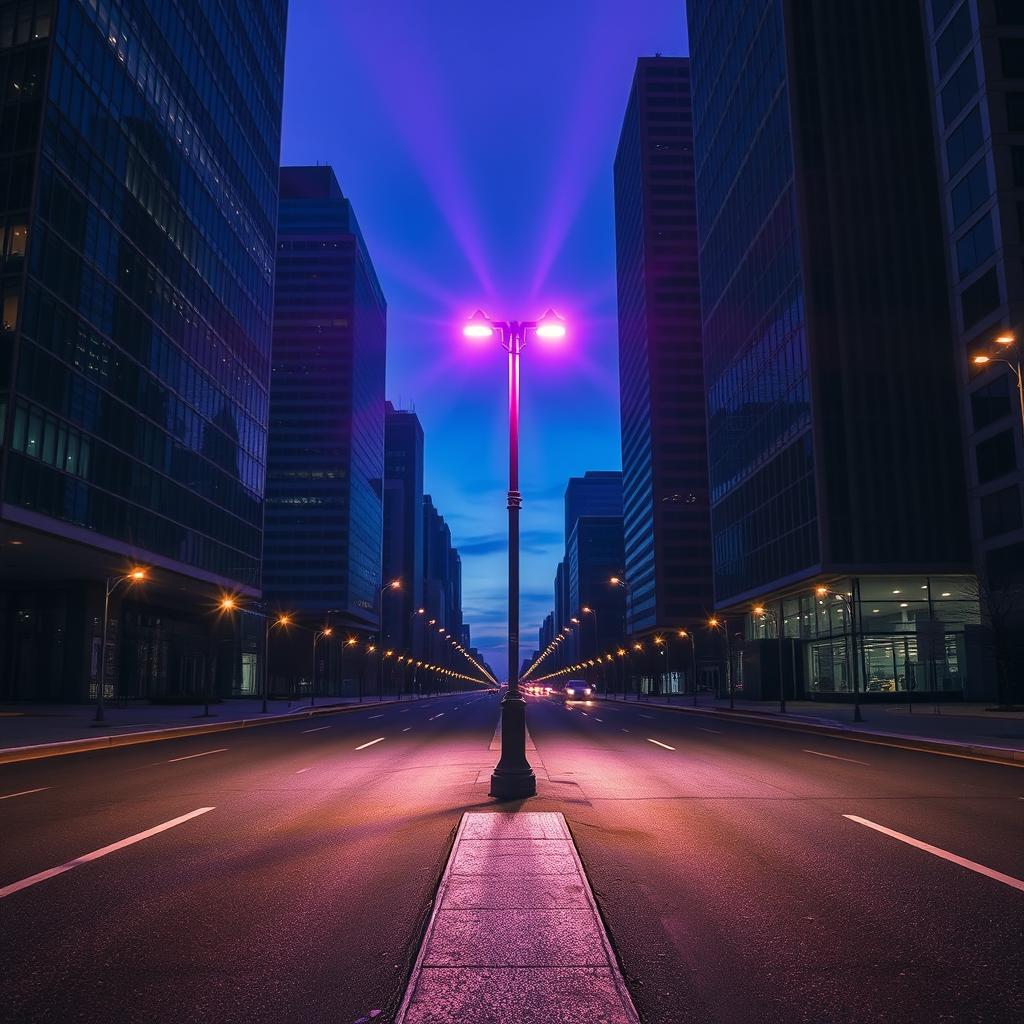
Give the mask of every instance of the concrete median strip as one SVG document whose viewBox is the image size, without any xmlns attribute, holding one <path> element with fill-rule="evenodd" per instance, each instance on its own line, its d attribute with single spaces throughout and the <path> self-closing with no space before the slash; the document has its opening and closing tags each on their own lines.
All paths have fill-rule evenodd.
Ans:
<svg viewBox="0 0 1024 1024">
<path fill-rule="evenodd" d="M 432 916 L 395 1024 L 439 1024 L 460 1020 L 481 1024 L 523 1024 L 584 1021 L 605 1024 L 638 1024 L 638 1018 L 615 958 L 569 830 L 562 815 L 554 812 L 464 813 L 439 889 Z"/>
</svg>

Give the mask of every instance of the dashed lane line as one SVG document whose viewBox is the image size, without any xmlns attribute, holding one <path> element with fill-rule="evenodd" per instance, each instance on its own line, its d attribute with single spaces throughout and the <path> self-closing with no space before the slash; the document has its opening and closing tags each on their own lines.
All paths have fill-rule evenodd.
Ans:
<svg viewBox="0 0 1024 1024">
<path fill-rule="evenodd" d="M 43 871 L 0 888 L 0 899 L 5 898 L 24 889 L 49 879 L 158 834 L 215 809 L 214 807 L 201 807 L 178 817 L 57 866 Z"/>
<path fill-rule="evenodd" d="M 386 737 L 380 737 L 375 739 L 356 747 L 355 750 L 360 751 L 376 744 L 383 741 Z"/>
<path fill-rule="evenodd" d="M 675 751 L 677 749 L 674 747 L 651 738 L 647 738 L 647 742 L 651 743 L 658 746 L 671 751 Z"/>
<path fill-rule="evenodd" d="M 295 772 L 296 775 L 305 773 L 311 770 L 311 767 L 307 767 L 299 770 Z"/>
<path fill-rule="evenodd" d="M 722 732 L 720 731 L 698 726 L 697 728 L 701 731 L 717 735 L 722 735 Z"/>
<path fill-rule="evenodd" d="M 803 752 L 817 756 L 864 766 L 871 766 L 868 762 L 858 760 L 808 749 L 803 749 Z"/>
<path fill-rule="evenodd" d="M 1000 882 L 1012 888 L 1024 892 L 1024 881 L 971 860 L 962 857 L 871 821 L 855 815 L 843 814 L 844 818 L 862 825 L 942 859 Z"/>
<path fill-rule="evenodd" d="M 372 720 L 382 718 L 384 714 L 376 714 L 378 715 L 369 716 L 368 720 Z"/>
<path fill-rule="evenodd" d="M 37 788 L 0 795 L 0 800 L 4 800 L 45 791 L 52 787 L 40 787 Z"/>
<path fill-rule="evenodd" d="M 170 759 L 165 763 L 174 763 L 200 757 L 206 756 L 220 752 L 224 752 L 230 748 L 218 748 L 216 749 L 171 759 Z"/>
<path fill-rule="evenodd" d="M 321 726 L 300 731 L 302 734 L 306 734 L 313 733 L 326 730 L 331 728 L 331 726 Z"/>
</svg>

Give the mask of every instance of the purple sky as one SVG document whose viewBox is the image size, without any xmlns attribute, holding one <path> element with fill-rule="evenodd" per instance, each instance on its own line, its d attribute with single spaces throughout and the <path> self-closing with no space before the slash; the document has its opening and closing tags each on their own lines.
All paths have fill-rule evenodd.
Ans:
<svg viewBox="0 0 1024 1024">
<path fill-rule="evenodd" d="M 389 304 L 388 398 L 419 413 L 426 436 L 425 488 L 447 520 L 463 560 L 465 614 L 475 641 L 501 677 L 505 670 L 507 426 L 505 366 L 499 347 L 470 348 L 461 337 L 459 323 L 478 306 L 495 318 L 535 318 L 551 305 L 570 321 L 570 337 L 559 351 L 536 346 L 523 354 L 523 476 L 522 631 L 524 656 L 532 650 L 541 618 L 551 608 L 553 574 L 564 544 L 562 498 L 568 476 L 620 466 L 616 346 L 612 161 L 637 56 L 687 53 L 684 0 L 291 0 L 281 162 L 289 164 L 331 163 L 356 212 Z"/>
</svg>

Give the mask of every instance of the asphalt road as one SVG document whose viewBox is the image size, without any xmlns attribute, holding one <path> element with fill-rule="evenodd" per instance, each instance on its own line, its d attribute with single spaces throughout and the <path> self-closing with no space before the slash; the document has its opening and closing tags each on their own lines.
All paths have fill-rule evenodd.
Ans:
<svg viewBox="0 0 1024 1024">
<path fill-rule="evenodd" d="M 461 812 L 496 807 L 486 795 L 498 703 L 491 696 L 465 695 L 273 726 L 5 766 L 0 773 L 0 1019 L 13 1022 L 388 1022 L 400 997 Z M 529 809 L 562 811 L 569 822 L 638 1009 L 645 1022 L 1024 1021 L 1024 891 L 1012 883 L 1024 878 L 1024 769 L 762 728 L 623 704 L 571 705 L 531 698 L 529 717 L 540 790 Z M 38 876 L 79 858 L 79 864 L 57 875 Z"/>
</svg>

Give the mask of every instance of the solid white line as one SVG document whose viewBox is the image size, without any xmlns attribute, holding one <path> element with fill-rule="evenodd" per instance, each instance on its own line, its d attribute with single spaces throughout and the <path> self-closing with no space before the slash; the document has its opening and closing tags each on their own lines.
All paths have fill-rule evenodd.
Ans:
<svg viewBox="0 0 1024 1024">
<path fill-rule="evenodd" d="M 934 846 L 855 815 L 844 814 L 843 817 L 941 858 L 1000 882 L 1018 890 L 1024 891 L 1024 881 L 946 851 Z"/>
<path fill-rule="evenodd" d="M 325 730 L 331 728 L 331 726 L 323 726 L 300 731 L 303 734 L 307 734 Z"/>
<path fill-rule="evenodd" d="M 372 720 L 382 718 L 383 716 L 382 714 L 378 714 L 373 716 L 369 716 L 368 720 Z"/>
<path fill-rule="evenodd" d="M 359 751 L 378 743 L 383 741 L 386 737 L 380 737 L 357 747 L 356 746 L 355 750 Z"/>
<path fill-rule="evenodd" d="M 674 751 L 676 748 L 651 738 L 647 738 L 647 741 L 664 748 L 665 749 Z"/>
<path fill-rule="evenodd" d="M 719 735 L 723 734 L 719 731 L 702 727 L 696 727 L 699 729 L 708 733 Z"/>
<path fill-rule="evenodd" d="M 214 809 L 213 807 L 202 807 L 181 816 L 82 856 L 56 867 L 51 868 L 0 888 L 0 898 L 6 897 L 23 889 L 56 876 L 84 864 L 163 832 Z"/>
<path fill-rule="evenodd" d="M 847 758 L 835 755 L 803 748 L 803 752 L 817 756 L 865 766 L 871 766 L 868 762 Z"/>
<path fill-rule="evenodd" d="M 4 800 L 24 795 L 27 795 L 40 792 L 47 790 L 52 787 L 42 787 L 33 789 L 11 793 L 0 796 L 0 800 Z"/>
<path fill-rule="evenodd" d="M 218 748 L 213 750 L 197 753 L 192 755 L 188 755 L 168 760 L 166 763 L 174 763 L 215 753 L 225 751 L 229 748 Z"/>
<path fill-rule="evenodd" d="M 307 772 L 311 770 L 311 767 L 307 767 L 297 771 L 295 774 L 302 774 Z"/>
</svg>

